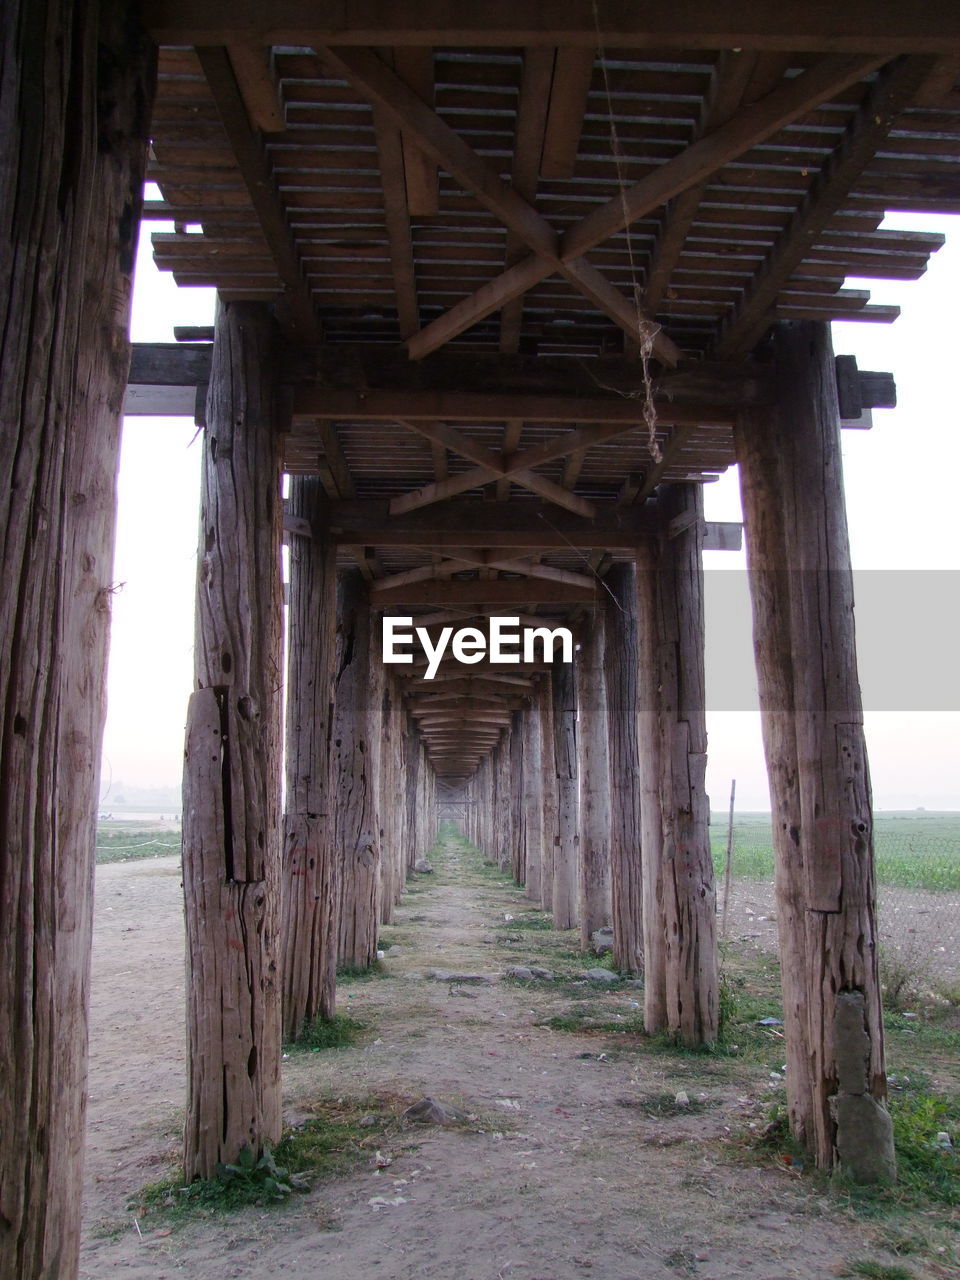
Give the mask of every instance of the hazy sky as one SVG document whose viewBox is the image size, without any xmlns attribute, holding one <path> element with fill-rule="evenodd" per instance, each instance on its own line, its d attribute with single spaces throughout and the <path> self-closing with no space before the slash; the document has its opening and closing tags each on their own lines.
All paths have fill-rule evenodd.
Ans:
<svg viewBox="0 0 960 1280">
<path fill-rule="evenodd" d="M 888 706 L 895 689 L 902 711 L 867 710 L 867 729 L 876 806 L 960 808 L 960 697 L 953 655 L 960 651 L 956 617 L 960 599 L 957 478 L 960 474 L 960 420 L 956 400 L 957 326 L 954 317 L 960 282 L 960 218 L 892 215 L 884 226 L 945 231 L 949 239 L 922 280 L 908 283 L 869 281 L 874 302 L 897 302 L 903 311 L 895 325 L 834 324 L 836 352 L 856 355 L 860 368 L 893 371 L 898 386 L 898 409 L 874 412 L 873 430 L 843 432 L 845 478 L 854 567 L 872 572 L 858 580 L 859 643 L 867 707 Z M 143 786 L 178 785 L 181 773 L 184 717 L 192 679 L 192 644 L 200 447 L 190 420 L 131 418 L 124 424 L 115 582 L 123 586 L 115 596 L 102 793 L 108 803 L 112 780 Z M 708 788 L 715 808 L 724 809 L 735 776 L 739 809 L 769 807 L 756 711 L 710 712 Z M 134 341 L 172 341 L 172 325 L 212 323 L 213 290 L 177 290 L 170 276 L 154 270 L 147 237 L 140 253 L 132 330 Z M 749 610 L 713 602 L 732 598 L 711 572 L 708 587 L 708 702 L 727 707 L 731 669 L 750 682 Z M 735 470 L 704 490 L 708 520 L 741 519 Z M 706 553 L 707 570 L 742 568 L 742 558 L 728 553 Z M 905 571 L 942 570 L 937 580 L 913 574 L 914 592 L 904 590 Z M 948 710 L 932 710 L 941 687 L 930 673 L 940 674 Z"/>
</svg>

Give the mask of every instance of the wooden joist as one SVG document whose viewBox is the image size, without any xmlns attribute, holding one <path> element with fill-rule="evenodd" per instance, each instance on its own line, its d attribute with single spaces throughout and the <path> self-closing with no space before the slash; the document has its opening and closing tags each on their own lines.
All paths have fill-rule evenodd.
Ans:
<svg viewBox="0 0 960 1280">
<path fill-rule="evenodd" d="M 427 21 L 420 9 L 398 0 L 372 6 L 368 0 L 345 0 L 327 15 L 310 0 L 274 0 L 269 8 L 220 0 L 144 0 L 144 22 L 157 41 L 172 45 L 218 43 L 239 35 L 283 45 L 344 44 L 475 46 L 513 47 L 546 43 L 595 47 L 598 15 L 607 49 L 709 49 L 738 47 L 770 50 L 855 51 L 868 47 L 891 54 L 907 51 L 960 54 L 960 15 L 952 5 L 906 6 L 898 0 L 850 0 L 842 5 L 825 6 L 817 0 L 797 0 L 788 7 L 759 5 L 753 0 L 729 0 L 720 7 L 712 0 L 678 0 L 668 5 L 639 7 L 631 3 L 601 3 L 596 10 L 591 0 L 513 0 L 508 4 L 467 6 L 460 0 L 434 0 Z"/>
</svg>

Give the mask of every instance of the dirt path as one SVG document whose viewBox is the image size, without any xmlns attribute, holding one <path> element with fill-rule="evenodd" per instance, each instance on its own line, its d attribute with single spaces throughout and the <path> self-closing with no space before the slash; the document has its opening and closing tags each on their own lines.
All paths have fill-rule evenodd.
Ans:
<svg viewBox="0 0 960 1280">
<path fill-rule="evenodd" d="M 98 872 L 85 1237 L 80 1274 L 87 1280 L 113 1275 L 138 1278 L 330 1277 L 334 1280 L 657 1280 L 687 1276 L 710 1280 L 812 1280 L 837 1276 L 844 1260 L 878 1255 L 875 1233 L 771 1159 L 766 1165 L 737 1155 L 744 1126 L 761 1123 L 770 1098 L 765 1064 L 655 1052 L 630 1038 L 612 1049 L 605 1038 L 537 1025 L 547 1017 L 587 1006 L 608 1021 L 631 1018 L 640 992 L 620 984 L 610 991 L 556 984 L 530 986 L 498 980 L 511 963 L 540 963 L 571 977 L 580 966 L 569 937 L 520 926 L 533 918 L 521 892 L 456 852 L 433 880 L 423 876 L 382 933 L 400 947 L 387 953 L 385 977 L 342 985 L 339 1008 L 370 1025 L 364 1042 L 350 1048 L 291 1056 L 284 1066 L 287 1120 L 296 1123 L 318 1099 L 433 1096 L 463 1109 L 472 1119 L 457 1128 L 430 1128 L 398 1134 L 391 1165 L 376 1173 L 369 1162 L 285 1206 L 172 1226 L 127 1210 L 142 1185 L 165 1176 L 178 1148 L 184 1084 L 182 934 L 179 869 L 175 859 L 103 866 Z M 433 968 L 479 972 L 498 978 L 490 985 L 449 983 L 424 976 Z M 651 1101 L 681 1091 L 699 1113 L 660 1116 Z M 916 1265 L 917 1277 L 947 1274 Z"/>
</svg>

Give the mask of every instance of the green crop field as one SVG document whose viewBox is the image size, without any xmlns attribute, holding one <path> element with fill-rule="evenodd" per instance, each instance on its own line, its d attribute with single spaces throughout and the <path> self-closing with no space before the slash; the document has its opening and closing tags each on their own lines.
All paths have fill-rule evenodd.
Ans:
<svg viewBox="0 0 960 1280">
<path fill-rule="evenodd" d="M 960 891 L 960 812 L 913 811 L 881 811 L 874 814 L 874 832 L 878 882 L 883 885 L 940 892 Z M 772 818 L 766 813 L 743 813 L 735 815 L 732 866 L 732 876 L 742 879 L 773 880 Z M 718 877 L 724 873 L 727 839 L 727 814 L 714 813 L 710 822 L 714 863 Z"/>
</svg>

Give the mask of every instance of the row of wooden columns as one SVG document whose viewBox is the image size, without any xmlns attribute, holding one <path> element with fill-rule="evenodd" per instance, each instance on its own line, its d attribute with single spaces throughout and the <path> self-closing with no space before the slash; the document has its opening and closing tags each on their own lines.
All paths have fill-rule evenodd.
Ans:
<svg viewBox="0 0 960 1280">
<path fill-rule="evenodd" d="M 526 710 L 514 712 L 512 725 L 466 787 L 467 834 L 544 908 L 551 911 L 557 929 L 579 926 L 581 949 L 588 950 L 594 932 L 612 923 L 614 960 L 620 971 L 645 975 L 645 1028 L 651 1035 L 668 1031 L 690 1046 L 714 1044 L 718 1033 L 718 987 L 713 876 L 705 785 L 706 747 L 703 644 L 702 501 L 700 486 L 676 485 L 664 490 L 659 506 L 662 528 L 633 563 L 616 563 L 607 574 L 605 606 L 583 622 L 573 663 L 554 662 L 540 680 Z"/>
<path fill-rule="evenodd" d="M 365 969 L 376 962 L 379 926 L 390 918 L 405 884 L 407 869 L 431 842 L 435 831 L 434 778 L 423 747 L 408 725 L 399 690 L 381 662 L 366 586 L 359 570 L 336 573 L 335 549 L 323 532 L 320 483 L 307 477 L 292 480 L 291 510 L 312 527 L 313 537 L 297 537 L 291 549 L 285 814 L 279 815 L 283 675 L 281 585 L 282 502 L 278 428 L 280 417 L 274 325 L 267 306 L 235 302 L 218 308 L 203 454 L 195 658 L 196 689 L 189 704 L 184 776 L 183 853 L 187 940 L 188 1105 L 185 1135 L 185 1177 L 211 1177 L 218 1163 L 233 1160 L 244 1145 L 257 1152 L 279 1140 L 281 1029 L 293 1039 L 311 1019 L 334 1015 L 336 965 Z"/>
<path fill-rule="evenodd" d="M 9 0 L 9 71 L 0 85 L 3 256 L 0 267 L 10 322 L 0 332 L 0 522 L 4 584 L 0 639 L 0 985 L 0 1275 L 71 1278 L 77 1272 L 95 832 L 114 527 L 119 412 L 126 376 L 129 299 L 154 73 L 151 50 L 120 1 Z M 184 868 L 191 953 L 188 1175 L 209 1170 L 214 1154 L 273 1139 L 279 1124 L 279 1042 L 284 943 L 311 964 L 296 982 L 304 1017 L 331 1009 L 333 937 L 369 956 L 371 929 L 353 918 L 341 941 L 328 839 L 345 840 L 366 901 L 389 911 L 404 869 L 385 849 L 384 777 L 403 779 L 390 798 L 403 794 L 406 835 L 390 835 L 390 850 L 423 848 L 433 789 L 428 765 L 394 706 L 386 734 L 370 700 L 347 736 L 335 707 L 353 687 L 358 707 L 368 694 L 350 673 L 362 625 L 331 639 L 332 552 L 320 542 L 311 552 L 320 562 L 297 626 L 318 640 L 313 656 L 296 644 L 287 841 L 287 917 L 281 916 L 279 491 L 269 324 L 264 311 L 246 306 L 221 312 L 207 453 L 198 614 L 197 693 L 190 706 Z M 773 344 L 779 407 L 744 414 L 738 432 L 765 744 L 774 813 L 791 1122 L 824 1167 L 839 1153 L 856 1175 L 891 1171 L 878 982 L 870 795 L 857 677 L 833 373 L 826 325 L 778 324 Z M 690 1039 L 715 1034 L 716 1005 L 703 769 L 702 689 L 697 682 L 702 606 L 689 562 L 692 533 L 658 540 L 655 563 L 638 563 L 638 764 L 624 724 L 605 731 L 617 823 L 610 830 L 614 923 L 627 964 L 637 963 L 635 813 L 624 815 L 624 787 L 640 797 L 643 931 L 648 1017 Z M 538 876 L 561 924 L 573 920 L 572 866 L 591 864 L 603 797 L 586 775 L 577 817 L 575 739 L 602 724 L 603 702 L 593 681 L 590 716 L 575 722 L 572 674 L 557 669 L 539 722 L 550 725 L 557 787 L 553 857 Z M 518 813 L 520 724 L 492 763 L 492 831 L 516 830 L 532 811 L 534 785 Z M 330 777 L 335 766 L 353 779 L 362 755 L 363 793 L 344 798 Z M 584 922 L 595 922 L 606 892 L 591 872 Z M 664 502 L 697 501 L 685 486 Z M 362 880 L 379 861 L 378 888 Z"/>
</svg>

